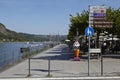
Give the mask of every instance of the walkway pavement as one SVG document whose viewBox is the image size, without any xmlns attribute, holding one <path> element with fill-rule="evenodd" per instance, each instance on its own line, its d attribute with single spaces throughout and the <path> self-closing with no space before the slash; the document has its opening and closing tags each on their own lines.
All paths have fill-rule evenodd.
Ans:
<svg viewBox="0 0 120 80">
<path fill-rule="evenodd" d="M 81 57 L 81 60 L 79 61 L 74 61 L 73 58 L 73 53 L 70 53 L 68 48 L 67 45 L 63 44 L 59 44 L 61 45 L 56 46 L 53 48 L 47 50 L 33 57 L 34 58 L 40 58 L 38 59 L 31 59 L 30 62 L 31 67 L 30 72 L 31 76 L 29 77 L 38 78 L 42 78 L 47 76 L 48 74 L 48 59 L 50 59 L 50 66 L 51 72 L 50 70 L 50 75 L 52 75 L 52 77 L 72 77 L 88 77 L 88 62 L 87 57 Z M 4 71 L 0 73 L 0 78 L 26 78 L 28 75 L 28 60 L 26 60 L 22 62 Z M 116 77 L 120 78 L 120 58 L 104 58 L 103 64 L 104 66 L 103 70 L 104 70 L 103 78 L 104 76 L 111 77 Z M 100 59 L 91 59 L 90 62 L 90 76 L 95 77 L 101 77 L 101 64 Z"/>
</svg>

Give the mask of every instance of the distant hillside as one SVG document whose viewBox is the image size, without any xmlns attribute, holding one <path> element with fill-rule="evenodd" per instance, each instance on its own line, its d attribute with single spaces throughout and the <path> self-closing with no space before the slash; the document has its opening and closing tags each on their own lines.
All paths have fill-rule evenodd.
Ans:
<svg viewBox="0 0 120 80">
<path fill-rule="evenodd" d="M 19 34 L 14 31 L 12 31 L 8 29 L 1 23 L 0 24 L 0 41 L 24 41 L 22 40 L 26 38 L 25 37 Z"/>
<path fill-rule="evenodd" d="M 38 35 L 32 34 L 22 33 L 18 33 L 21 35 L 25 37 L 26 38 L 28 38 L 25 40 L 30 41 L 49 41 L 49 37 L 46 35 Z M 47 37 L 46 38 L 46 36 L 47 36 Z"/>
<path fill-rule="evenodd" d="M 0 24 L 0 32 L 1 34 L 8 35 L 9 34 L 7 30 L 3 24 L 1 22 Z"/>
<path fill-rule="evenodd" d="M 18 33 L 14 31 L 12 31 L 8 29 L 1 23 L 0 24 L 0 41 L 6 41 L 4 42 L 9 41 L 43 41 L 48 40 L 50 39 L 43 37 L 45 36 L 38 36 L 33 34 L 19 33 Z"/>
<path fill-rule="evenodd" d="M 14 41 L 47 41 L 51 40 L 51 36 L 49 35 L 38 35 L 32 34 L 22 33 L 18 33 L 14 31 L 12 31 L 8 29 L 1 23 L 0 24 L 0 42 L 5 41 L 6 42 L 7 41 L 11 41 L 9 42 Z M 55 35 L 53 39 L 52 37 L 52 40 L 57 41 L 59 39 L 63 40 L 64 38 L 65 40 L 66 36 L 62 35 L 63 36 Z"/>
</svg>

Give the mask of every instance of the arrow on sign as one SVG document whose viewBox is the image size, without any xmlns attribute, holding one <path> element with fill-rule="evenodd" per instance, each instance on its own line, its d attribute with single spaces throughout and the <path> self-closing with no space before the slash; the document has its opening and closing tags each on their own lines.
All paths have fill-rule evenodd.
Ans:
<svg viewBox="0 0 120 80">
<path fill-rule="evenodd" d="M 87 35 L 88 37 L 94 35 L 94 29 L 92 27 L 87 27 L 85 30 L 86 37 Z"/>
<path fill-rule="evenodd" d="M 93 34 L 92 33 L 88 27 L 87 34 L 89 35 Z"/>
</svg>

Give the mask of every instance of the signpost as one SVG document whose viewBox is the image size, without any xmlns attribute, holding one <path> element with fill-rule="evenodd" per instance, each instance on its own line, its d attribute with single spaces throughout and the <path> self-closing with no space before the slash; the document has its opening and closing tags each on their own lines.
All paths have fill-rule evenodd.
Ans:
<svg viewBox="0 0 120 80">
<path fill-rule="evenodd" d="M 94 36 L 94 29 L 92 28 L 111 28 L 112 26 L 112 22 L 106 20 L 106 6 L 89 6 L 89 28 L 88 26 L 85 30 L 85 33 L 89 40 L 88 55 L 88 77 L 90 74 L 90 70 L 89 72 L 90 64 L 90 53 L 94 51 L 92 50 L 96 50 L 96 52 L 100 52 L 100 49 L 90 49 L 90 38 L 93 34 Z"/>
<path fill-rule="evenodd" d="M 89 77 L 89 73 L 90 61 L 90 38 L 94 33 L 94 29 L 92 28 L 111 28 L 112 26 L 112 22 L 106 20 L 106 6 L 89 6 L 89 27 L 86 28 L 85 31 L 86 36 L 88 36 L 89 40 L 88 56 L 88 75 Z M 98 40 L 97 41 L 98 43 Z"/>
<path fill-rule="evenodd" d="M 90 37 L 89 38 L 89 42 L 88 53 L 88 75 L 89 77 L 90 70 L 89 72 L 90 62 L 90 38 L 93 34 L 94 36 L 94 29 L 90 26 L 86 28 L 85 31 L 86 36 Z"/>
</svg>

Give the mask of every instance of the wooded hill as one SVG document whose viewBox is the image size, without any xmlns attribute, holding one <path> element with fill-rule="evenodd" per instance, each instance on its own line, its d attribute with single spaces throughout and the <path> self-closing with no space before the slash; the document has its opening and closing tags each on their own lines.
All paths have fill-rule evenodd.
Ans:
<svg viewBox="0 0 120 80">
<path fill-rule="evenodd" d="M 49 41 L 51 37 L 50 35 L 38 35 L 32 34 L 22 33 L 18 33 L 14 31 L 12 31 L 8 29 L 3 25 L 5 24 L 0 23 L 0 42 L 10 42 L 23 41 Z M 59 36 L 57 34 L 55 37 L 54 35 L 54 40 L 57 40 Z M 66 36 L 62 36 L 62 39 L 66 38 L 64 37 Z"/>
</svg>

